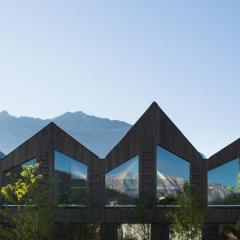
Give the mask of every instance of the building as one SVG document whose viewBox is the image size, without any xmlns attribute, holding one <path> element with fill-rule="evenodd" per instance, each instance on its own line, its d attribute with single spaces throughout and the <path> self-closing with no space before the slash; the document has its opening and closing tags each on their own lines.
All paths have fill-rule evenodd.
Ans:
<svg viewBox="0 0 240 240">
<path fill-rule="evenodd" d="M 118 225 L 129 223 L 139 223 L 135 205 L 139 195 L 144 194 L 156 196 L 158 200 L 157 204 L 149 212 L 144 221 L 152 224 L 152 239 L 160 239 L 165 240 L 169 239 L 169 226 L 170 222 L 160 223 L 166 212 L 174 210 L 178 190 L 181 191 L 184 180 L 189 180 L 196 188 L 198 193 L 205 196 L 202 203 L 208 207 L 203 238 L 211 240 L 219 239 L 220 229 L 223 224 L 235 223 L 240 215 L 240 185 L 237 180 L 239 176 L 240 138 L 206 160 L 193 146 L 159 107 L 155 101 L 129 131 L 104 159 L 100 159 L 94 154 L 53 123 L 47 126 L 0 161 L 1 177 L 1 186 L 5 175 L 9 171 L 19 171 L 23 165 L 40 162 L 40 170 L 47 182 L 57 177 L 56 193 L 62 204 L 58 212 L 57 225 L 67 221 L 78 224 L 85 223 L 91 209 L 91 221 L 101 224 L 101 239 L 117 239 Z M 93 203 L 94 207 L 89 207 Z"/>
</svg>

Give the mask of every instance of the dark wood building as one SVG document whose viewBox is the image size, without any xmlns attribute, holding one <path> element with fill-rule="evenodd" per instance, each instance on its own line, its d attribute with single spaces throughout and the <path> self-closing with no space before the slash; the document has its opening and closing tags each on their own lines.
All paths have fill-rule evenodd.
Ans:
<svg viewBox="0 0 240 240">
<path fill-rule="evenodd" d="M 69 222 L 79 224 L 89 221 L 101 224 L 101 239 L 112 240 L 117 239 L 118 227 L 122 224 L 135 224 L 144 222 L 152 225 L 152 239 L 169 240 L 169 226 L 172 222 L 166 221 L 163 225 L 162 220 L 168 211 L 174 211 L 175 207 L 174 202 L 177 197 L 177 192 L 182 190 L 183 181 L 189 179 L 190 183 L 194 185 L 200 195 L 205 196 L 203 204 L 209 208 L 206 218 L 203 239 L 213 240 L 219 238 L 221 224 L 235 223 L 240 215 L 240 203 L 235 202 L 228 196 L 238 195 L 237 182 L 236 189 L 229 190 L 229 183 L 219 182 L 221 171 L 221 167 L 233 162 L 237 164 L 237 160 L 240 156 L 240 139 L 231 144 L 208 159 L 204 159 L 201 155 L 159 107 L 155 101 L 123 138 L 105 158 L 101 159 L 53 123 L 47 126 L 0 161 L 1 177 L 1 185 L 3 185 L 4 174 L 8 171 L 24 164 L 34 159 L 40 163 L 40 170 L 46 181 L 50 181 L 58 176 L 62 183 L 66 178 L 66 183 L 59 187 L 57 194 L 61 195 L 63 203 L 57 214 L 56 223 Z M 136 202 L 141 197 L 156 196 L 158 203 L 151 207 L 143 220 L 138 216 Z M 91 207 L 91 219 L 89 219 L 90 204 L 94 202 L 94 207 Z M 234 170 L 235 164 L 231 166 L 230 175 Z M 220 202 L 216 196 L 221 196 Z M 84 196 L 88 201 L 83 201 Z M 237 175 L 240 169 L 236 169 Z M 209 190 L 212 195 L 209 197 Z"/>
</svg>

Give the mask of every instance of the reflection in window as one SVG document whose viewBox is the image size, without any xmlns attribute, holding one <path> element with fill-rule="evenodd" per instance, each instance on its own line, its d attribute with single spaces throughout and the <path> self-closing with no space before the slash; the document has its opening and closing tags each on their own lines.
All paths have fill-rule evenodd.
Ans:
<svg viewBox="0 0 240 240">
<path fill-rule="evenodd" d="M 240 205 L 240 159 L 237 159 L 232 161 L 214 169 L 209 171 L 208 174 L 208 203 L 211 205 Z"/>
<path fill-rule="evenodd" d="M 59 152 L 55 151 L 55 173 L 56 195 L 58 200 L 60 204 L 75 205 L 87 205 L 87 176 L 88 168 L 86 165 L 79 162 Z"/>
<path fill-rule="evenodd" d="M 7 184 L 15 181 L 21 177 L 20 174 L 24 169 L 25 168 L 28 166 L 35 165 L 37 163 L 36 159 L 31 159 L 33 160 L 30 160 L 22 164 L 12 168 L 9 170 L 5 171 L 3 175 L 4 175 L 4 179 L 3 180 L 5 186 Z"/>
<path fill-rule="evenodd" d="M 107 205 L 135 205 L 138 197 L 139 167 L 139 157 L 137 156 L 113 169 L 105 175 L 106 195 L 106 201 Z"/>
<path fill-rule="evenodd" d="M 3 185 L 12 184 L 10 183 L 15 183 L 17 180 L 22 178 L 21 175 L 21 173 L 26 167 L 35 165 L 37 163 L 36 159 L 32 159 L 22 164 L 12 168 L 10 170 L 4 171 L 3 176 Z M 3 204 L 6 205 L 11 205 L 14 204 L 7 201 L 7 200 L 3 198 Z"/>
<path fill-rule="evenodd" d="M 163 205 L 172 205 L 176 204 L 177 196 L 183 192 L 183 186 L 184 182 L 189 180 L 190 167 L 188 162 L 169 151 L 157 145 L 157 194 L 158 204 Z"/>
</svg>

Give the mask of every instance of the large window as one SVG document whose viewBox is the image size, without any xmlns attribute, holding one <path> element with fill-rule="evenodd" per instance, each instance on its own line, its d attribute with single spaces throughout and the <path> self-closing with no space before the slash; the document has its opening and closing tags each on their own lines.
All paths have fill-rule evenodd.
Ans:
<svg viewBox="0 0 240 240">
<path fill-rule="evenodd" d="M 86 165 L 79 162 L 55 150 L 55 182 L 56 186 L 55 190 L 56 194 L 59 204 L 74 205 L 87 205 L 87 176 L 88 168 Z"/>
<path fill-rule="evenodd" d="M 16 180 L 21 177 L 20 174 L 24 169 L 25 168 L 28 166 L 35 165 L 37 163 L 36 159 L 31 159 L 33 160 L 26 161 L 26 162 L 22 164 L 12 168 L 6 171 L 5 171 L 3 175 L 4 175 L 3 181 L 4 185 L 5 185 L 11 182 Z"/>
<path fill-rule="evenodd" d="M 159 205 L 172 205 L 176 204 L 177 197 L 183 192 L 183 186 L 184 182 L 189 180 L 190 167 L 188 162 L 169 151 L 157 145 L 157 197 Z"/>
<path fill-rule="evenodd" d="M 214 169 L 209 171 L 208 174 L 208 204 L 211 205 L 240 205 L 240 158 L 239 158 Z"/>
<path fill-rule="evenodd" d="M 107 205 L 135 205 L 137 200 L 139 191 L 138 187 L 139 177 L 139 157 L 137 156 L 113 169 L 105 175 L 106 195 L 106 201 Z"/>
</svg>

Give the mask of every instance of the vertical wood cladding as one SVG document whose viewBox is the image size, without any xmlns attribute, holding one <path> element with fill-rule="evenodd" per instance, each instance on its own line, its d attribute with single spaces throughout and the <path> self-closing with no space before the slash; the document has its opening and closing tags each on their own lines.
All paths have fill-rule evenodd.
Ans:
<svg viewBox="0 0 240 240">
<path fill-rule="evenodd" d="M 159 224 L 152 224 L 151 227 L 152 231 L 151 232 L 151 240 L 167 240 L 171 239 L 169 237 L 169 225 L 163 226 L 165 225 Z"/>
<path fill-rule="evenodd" d="M 206 176 L 205 178 L 206 180 L 205 189 L 207 189 L 207 177 L 208 171 L 223 165 L 231 161 L 240 157 L 240 139 L 238 139 L 221 150 L 209 158 L 206 162 L 206 166 L 207 170 L 205 172 Z M 209 210 L 207 215 L 206 222 L 210 224 L 224 223 L 228 223 L 232 224 L 237 222 L 239 220 L 240 212 L 240 207 L 236 206 L 226 206 L 224 207 L 218 206 L 214 207 L 209 207 Z"/>
<path fill-rule="evenodd" d="M 73 138 L 61 129 L 55 125 L 53 132 L 54 132 L 53 137 L 53 149 L 58 151 L 88 166 L 88 194 L 89 198 L 88 205 L 88 209 L 89 213 L 87 218 L 94 218 L 93 222 L 94 221 L 100 222 L 103 218 L 104 188 L 104 181 L 103 177 L 104 171 L 104 161 L 99 159 L 96 155 L 89 150 L 78 142 Z M 80 221 L 87 221 L 84 217 Z"/>
<path fill-rule="evenodd" d="M 44 183 L 46 183 L 50 180 L 49 177 L 50 175 L 51 177 L 51 173 L 49 169 L 50 167 L 49 165 L 52 163 L 49 161 L 50 157 L 49 154 L 52 154 L 48 152 L 44 153 L 46 154 L 41 154 L 37 159 L 37 160 L 40 164 L 39 169 L 40 173 L 43 177 L 44 181 Z"/>
<path fill-rule="evenodd" d="M 218 240 L 220 239 L 220 235 L 219 226 L 218 224 L 205 224 L 203 236 L 203 240 Z"/>
<path fill-rule="evenodd" d="M 210 170 L 222 165 L 235 159 L 240 157 L 240 139 L 238 139 L 221 150 L 209 158 L 208 163 L 208 170 Z"/>
<path fill-rule="evenodd" d="M 93 221 L 104 224 L 102 229 L 103 235 L 109 234 L 104 230 L 108 229 L 110 236 L 114 239 L 116 232 L 116 224 L 125 223 L 137 223 L 136 212 L 136 208 L 118 207 L 105 207 L 105 174 L 125 162 L 138 155 L 140 160 L 139 169 L 139 187 L 140 193 L 146 191 L 156 195 L 157 184 L 156 167 L 156 146 L 158 145 L 184 159 L 190 163 L 190 179 L 197 189 L 198 194 L 201 194 L 204 198 L 203 204 L 207 205 L 207 172 L 240 156 L 240 139 L 234 142 L 208 159 L 209 160 L 205 160 L 181 132 L 160 108 L 154 102 L 149 108 L 129 131 L 104 159 L 100 159 L 93 153 L 61 129 L 52 123 L 46 127 L 5 157 L 0 163 L 0 167 L 1 177 L 0 184 L 2 184 L 3 176 L 3 172 L 36 157 L 40 163 L 40 172 L 43 174 L 46 181 L 51 180 L 54 176 L 54 150 L 58 151 L 84 164 L 88 165 L 88 180 L 89 204 L 95 208 L 71 209 L 63 209 L 59 210 L 59 221 L 86 222 L 91 209 L 94 213 Z M 218 223 L 229 223 L 236 220 L 240 214 L 240 208 L 232 208 L 210 208 L 206 220 L 206 226 L 204 234 L 204 239 L 215 239 L 211 237 L 218 231 Z M 158 225 L 153 225 L 159 223 L 161 216 L 166 215 L 170 210 L 170 208 L 156 208 L 152 216 L 150 216 L 153 226 L 154 236 L 158 235 L 161 230 L 164 237 L 164 233 L 168 232 L 168 225 L 157 231 Z"/>
<path fill-rule="evenodd" d="M 102 224 L 101 227 L 100 231 L 101 239 L 106 240 L 118 240 L 118 236 L 117 231 L 118 225 L 116 224 Z"/>
<path fill-rule="evenodd" d="M 140 154 L 139 153 L 140 159 L 140 175 L 139 180 L 140 192 L 150 192 L 154 194 L 155 196 L 156 192 L 156 148 L 152 140 L 153 139 L 142 139 L 141 143 Z"/>
</svg>

